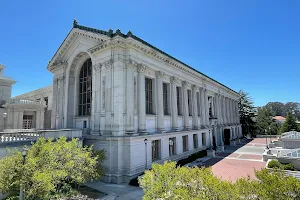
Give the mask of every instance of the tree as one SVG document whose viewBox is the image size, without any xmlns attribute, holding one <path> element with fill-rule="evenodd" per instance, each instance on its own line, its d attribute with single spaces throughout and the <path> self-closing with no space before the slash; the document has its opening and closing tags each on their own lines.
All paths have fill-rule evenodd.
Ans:
<svg viewBox="0 0 300 200">
<path fill-rule="evenodd" d="M 255 109 L 253 100 L 251 98 L 248 93 L 243 92 L 245 91 L 240 90 L 239 92 L 240 96 L 239 103 L 239 108 L 240 122 L 242 125 L 243 134 L 245 135 L 249 134 L 253 135 L 255 133 L 256 127 L 254 119 L 255 117 Z"/>
<path fill-rule="evenodd" d="M 300 199 L 300 181 L 294 177 L 285 175 L 282 171 L 270 171 L 267 169 L 255 172 L 257 179 L 244 178 L 238 179 L 235 183 L 222 180 L 218 177 L 214 176 L 210 168 L 200 168 L 196 167 L 192 168 L 182 167 L 176 167 L 176 162 L 166 162 L 162 165 L 158 164 L 152 164 L 152 170 L 146 171 L 144 176 L 139 179 L 140 185 L 144 191 L 144 200 L 161 199 L 193 199 L 213 200 L 217 199 L 224 200 L 229 200 L 233 199 L 237 200 L 254 199 L 274 200 L 273 199 L 285 200 Z"/>
<path fill-rule="evenodd" d="M 297 130 L 298 128 L 295 117 L 289 112 L 287 115 L 286 119 L 282 125 L 280 131 L 280 133 L 283 133 L 288 132 L 292 130 Z"/>
<path fill-rule="evenodd" d="M 91 147 L 81 147 L 79 139 L 73 139 L 68 142 L 64 136 L 54 141 L 51 139 L 47 140 L 40 138 L 28 151 L 24 167 L 22 164 L 22 153 L 16 150 L 11 152 L 9 155 L 0 160 L 0 189 L 2 193 L 7 193 L 11 196 L 16 196 L 19 192 L 21 183 L 26 191 L 24 195 L 25 199 L 53 199 L 58 196 L 68 194 L 73 191 L 72 186 L 79 185 L 87 181 L 99 178 L 102 174 L 101 166 L 101 162 L 104 158 L 104 151 L 93 152 Z"/>
<path fill-rule="evenodd" d="M 257 120 L 257 126 L 260 133 L 260 134 L 277 135 L 278 133 L 279 127 L 280 126 L 273 121 L 273 117 L 274 115 L 269 107 L 266 106 L 258 108 L 256 122 Z M 266 131 L 268 132 L 265 132 Z"/>
<path fill-rule="evenodd" d="M 266 107 L 271 110 L 274 115 L 277 116 L 284 116 L 286 114 L 284 110 L 285 110 L 285 104 L 284 104 L 280 102 L 270 102 L 264 107 Z"/>
</svg>

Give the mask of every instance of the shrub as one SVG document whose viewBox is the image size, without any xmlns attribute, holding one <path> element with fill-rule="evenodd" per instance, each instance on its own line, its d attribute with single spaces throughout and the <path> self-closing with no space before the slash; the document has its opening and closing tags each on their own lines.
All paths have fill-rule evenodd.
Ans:
<svg viewBox="0 0 300 200">
<path fill-rule="evenodd" d="M 281 167 L 281 163 L 276 159 L 272 160 L 268 163 L 268 168 L 275 168 L 280 169 Z"/>
<path fill-rule="evenodd" d="M 25 190 L 24 199 L 54 199 L 53 196 L 57 197 L 61 195 L 70 194 L 72 191 L 72 187 L 100 177 L 102 173 L 100 164 L 104 157 L 104 151 L 94 152 L 91 147 L 80 147 L 78 139 L 74 139 L 68 142 L 64 136 L 54 142 L 51 139 L 47 140 L 40 138 L 28 151 L 25 164 L 22 166 L 22 153 L 16 150 L 12 152 L 7 156 L 0 160 L 0 189 L 2 193 L 7 193 L 11 196 L 17 196 L 19 192 L 20 186 L 22 184 Z"/>
<path fill-rule="evenodd" d="M 295 171 L 296 170 L 295 166 L 291 163 L 287 164 L 282 164 L 282 169 L 284 170 L 288 170 Z"/>
</svg>

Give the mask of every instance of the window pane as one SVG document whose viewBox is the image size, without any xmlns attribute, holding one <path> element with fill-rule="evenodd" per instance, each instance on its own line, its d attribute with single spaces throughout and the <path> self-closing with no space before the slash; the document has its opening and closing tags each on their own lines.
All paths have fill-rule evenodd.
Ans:
<svg viewBox="0 0 300 200">
<path fill-rule="evenodd" d="M 85 61 L 81 68 L 79 80 L 79 101 L 78 110 L 79 116 L 86 115 L 90 115 L 90 110 L 91 104 L 90 106 L 91 101 L 92 89 L 92 64 L 91 59 L 89 59 Z"/>
</svg>

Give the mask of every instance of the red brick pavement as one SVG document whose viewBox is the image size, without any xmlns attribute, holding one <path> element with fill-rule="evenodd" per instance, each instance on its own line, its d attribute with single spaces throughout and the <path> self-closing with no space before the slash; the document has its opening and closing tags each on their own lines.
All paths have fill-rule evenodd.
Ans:
<svg viewBox="0 0 300 200">
<path fill-rule="evenodd" d="M 264 168 L 265 166 L 265 162 L 251 161 L 244 160 L 226 159 L 217 158 L 213 158 L 208 161 L 211 163 L 206 163 L 204 164 L 217 163 L 212 166 L 212 172 L 217 176 L 224 180 L 232 181 L 235 182 L 238 178 L 250 176 L 251 178 L 255 178 L 255 176 L 254 169 L 258 170 Z"/>
<path fill-rule="evenodd" d="M 243 154 L 238 158 L 244 159 L 248 159 L 261 160 L 262 158 L 262 156 L 260 155 L 247 154 Z"/>
</svg>

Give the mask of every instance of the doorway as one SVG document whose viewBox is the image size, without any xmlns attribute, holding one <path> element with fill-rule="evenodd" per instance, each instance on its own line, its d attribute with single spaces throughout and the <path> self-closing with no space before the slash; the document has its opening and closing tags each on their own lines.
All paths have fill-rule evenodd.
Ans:
<svg viewBox="0 0 300 200">
<path fill-rule="evenodd" d="M 224 144 L 226 145 L 230 145 L 230 129 L 224 129 Z"/>
</svg>

